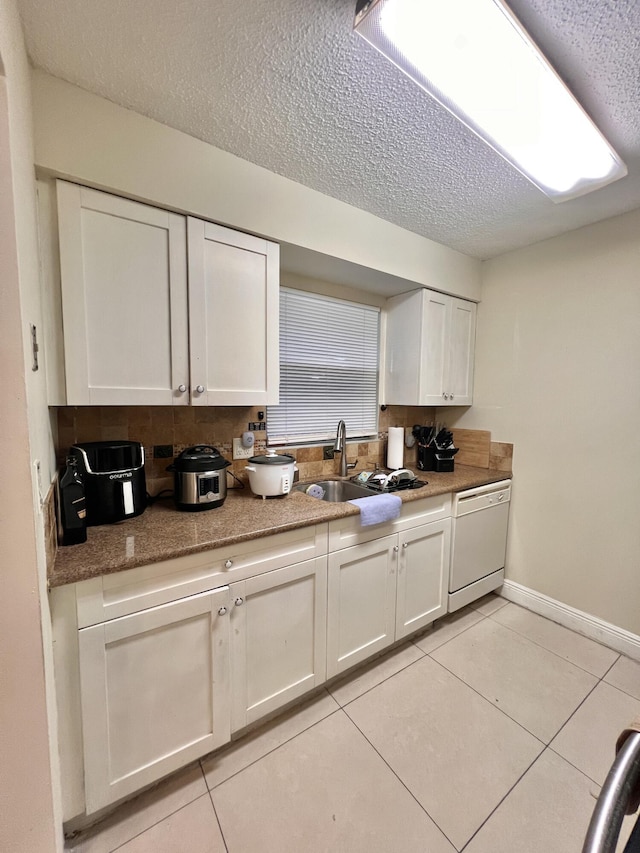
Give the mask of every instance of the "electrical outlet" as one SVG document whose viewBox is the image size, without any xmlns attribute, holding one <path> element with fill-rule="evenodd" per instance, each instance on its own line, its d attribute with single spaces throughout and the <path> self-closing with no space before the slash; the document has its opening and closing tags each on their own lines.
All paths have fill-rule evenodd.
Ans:
<svg viewBox="0 0 640 853">
<path fill-rule="evenodd" d="M 173 457 L 173 445 L 169 444 L 165 445 L 153 445 L 153 457 L 156 459 L 164 459 Z"/>
<path fill-rule="evenodd" d="M 247 459 L 253 456 L 255 453 L 254 447 L 243 447 L 241 438 L 233 438 L 233 460 L 243 459 Z"/>
</svg>

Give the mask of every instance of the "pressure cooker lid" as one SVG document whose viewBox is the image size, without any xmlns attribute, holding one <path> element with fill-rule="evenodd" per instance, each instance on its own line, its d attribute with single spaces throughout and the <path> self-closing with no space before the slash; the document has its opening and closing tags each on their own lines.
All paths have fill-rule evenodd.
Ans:
<svg viewBox="0 0 640 853">
<path fill-rule="evenodd" d="M 252 457 L 247 461 L 252 464 L 284 465 L 294 463 L 295 461 L 294 457 L 284 454 L 276 454 L 275 450 L 270 450 L 265 454 Z"/>
<path fill-rule="evenodd" d="M 186 472 L 198 472 L 216 470 L 227 468 L 231 463 L 223 458 L 217 449 L 208 445 L 197 445 L 185 448 L 176 458 L 173 466 L 170 466 L 171 470 Z"/>
</svg>

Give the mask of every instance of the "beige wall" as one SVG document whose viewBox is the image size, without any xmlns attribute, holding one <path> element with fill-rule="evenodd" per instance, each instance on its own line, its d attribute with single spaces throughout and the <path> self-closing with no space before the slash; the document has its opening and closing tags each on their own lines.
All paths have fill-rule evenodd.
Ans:
<svg viewBox="0 0 640 853">
<path fill-rule="evenodd" d="M 0 709 L 0 850 L 46 853 L 62 848 L 56 783 L 55 752 L 54 720 L 49 711 L 52 707 L 51 648 L 47 617 L 43 523 L 34 468 L 35 459 L 41 460 L 45 487 L 53 458 L 44 390 L 44 371 L 26 369 L 29 323 L 42 327 L 40 312 L 29 72 L 15 0 L 0 0 L 0 66 L 5 71 L 0 80 L 0 269 L 3 277 L 0 289 L 0 380 L 3 398 L 0 410 L 0 445 L 3 449 L 3 469 L 0 481 L 0 681 L 2 694 Z"/>
<path fill-rule="evenodd" d="M 507 575 L 510 579 L 640 635 L 640 210 L 494 259 L 483 265 L 482 301 L 479 307 L 474 406 L 456 420 L 459 426 L 491 429 L 494 439 L 514 442 L 514 494 L 509 541 Z"/>
<path fill-rule="evenodd" d="M 394 276 L 408 281 L 406 290 L 419 283 L 474 300 L 480 297 L 480 262 L 356 208 L 270 172 L 194 138 L 125 109 L 38 70 L 33 75 L 37 165 L 40 169 L 92 186 L 195 215 Z"/>
<path fill-rule="evenodd" d="M 386 297 L 347 286 L 330 282 L 307 276 L 303 276 L 282 270 L 280 280 L 281 286 L 316 293 L 335 298 L 373 306 L 383 309 L 386 303 Z"/>
</svg>

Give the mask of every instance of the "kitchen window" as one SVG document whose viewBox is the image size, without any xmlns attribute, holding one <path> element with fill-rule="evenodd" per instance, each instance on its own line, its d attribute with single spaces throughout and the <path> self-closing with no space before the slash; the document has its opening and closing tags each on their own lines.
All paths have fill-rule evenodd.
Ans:
<svg viewBox="0 0 640 853">
<path fill-rule="evenodd" d="M 295 444 L 325 441 L 335 438 L 338 421 L 344 419 L 348 438 L 376 436 L 378 427 L 378 393 L 380 312 L 378 308 L 282 287 L 280 297 L 280 405 L 268 407 L 267 420 L 268 444 Z"/>
</svg>

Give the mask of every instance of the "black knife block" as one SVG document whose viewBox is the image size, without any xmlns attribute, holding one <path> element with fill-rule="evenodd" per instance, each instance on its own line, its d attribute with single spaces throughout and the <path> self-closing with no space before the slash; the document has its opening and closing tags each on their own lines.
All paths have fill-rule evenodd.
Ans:
<svg viewBox="0 0 640 853">
<path fill-rule="evenodd" d="M 454 471 L 454 457 L 460 448 L 455 448 L 439 449 L 433 445 L 425 446 L 418 445 L 418 460 L 417 465 L 418 469 L 423 471 L 450 472 Z"/>
</svg>

